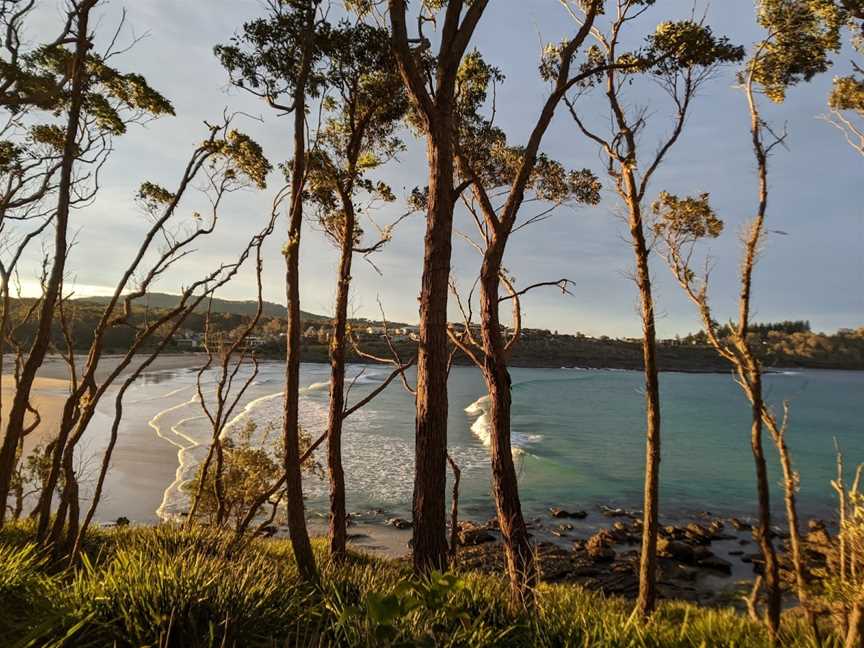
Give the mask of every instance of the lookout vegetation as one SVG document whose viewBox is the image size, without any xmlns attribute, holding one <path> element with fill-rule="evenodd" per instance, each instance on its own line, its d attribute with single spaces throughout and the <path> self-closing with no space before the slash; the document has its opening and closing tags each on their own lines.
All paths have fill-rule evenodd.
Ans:
<svg viewBox="0 0 864 648">
<path fill-rule="evenodd" d="M 228 85 L 261 101 L 264 120 L 278 120 L 289 136 L 264 148 L 242 129 L 251 117 L 227 109 L 208 116 L 166 185 L 144 177 L 128 204 L 147 218 L 122 267 L 104 270 L 111 295 L 98 301 L 79 301 L 67 284 L 76 260 L 76 233 L 101 193 L 116 141 L 143 123 L 174 116 L 175 106 L 135 69 L 136 38 L 129 40 L 124 13 L 112 26 L 102 0 L 64 0 L 48 34 L 38 0 L 1 0 L 0 19 L 0 371 L 15 389 L 0 396 L 0 635 L 16 645 L 431 645 L 864 646 L 864 521 L 859 468 L 850 481 L 838 456 L 839 529 L 815 552 L 798 513 L 795 459 L 785 437 L 795 411 L 770 406 L 761 380 L 765 366 L 794 357 L 817 367 L 828 352 L 864 364 L 861 330 L 824 338 L 799 321 L 763 326 L 753 322 L 759 253 L 784 216 L 770 208 L 772 162 L 788 135 L 764 116 L 780 114 L 799 86 L 829 72 L 838 58 L 862 53 L 864 5 L 860 0 L 757 0 L 752 18 L 760 36 L 756 43 L 735 43 L 696 13 L 679 17 L 655 0 L 559 0 L 543 10 L 559 12 L 567 37 L 542 46 L 536 72 L 545 87 L 525 113 L 524 133 L 508 133 L 496 120 L 496 92 L 506 81 L 507 61 L 491 61 L 474 44 L 488 19 L 507 20 L 507 9 L 490 0 L 350 0 L 338 9 L 321 0 L 270 0 L 213 48 Z M 511 440 L 511 367 L 536 350 L 538 338 L 551 362 L 592 365 L 591 350 L 628 354 L 627 366 L 644 371 L 645 453 L 643 507 L 638 517 L 638 589 L 633 600 L 600 597 L 573 585 L 549 585 L 522 508 Z M 657 556 L 669 549 L 660 527 L 662 404 L 658 373 L 678 347 L 692 344 L 735 377 L 749 404 L 750 426 L 739 431 L 752 450 L 758 518 L 753 530 L 762 566 L 742 613 L 659 599 Z M 199 464 L 182 489 L 189 506 L 177 520 L 157 527 L 103 529 L 97 524 L 130 387 L 163 354 L 193 333 L 202 352 L 195 392 L 210 433 Z M 629 342 L 567 340 L 569 352 L 523 325 L 523 301 L 534 290 L 572 291 L 574 278 L 550 277 L 526 286 L 507 267 L 522 229 L 555 238 L 557 221 L 595 211 L 607 195 L 624 221 L 642 337 Z M 411 563 L 376 561 L 349 552 L 342 444 L 344 422 L 393 383 L 411 394 L 416 408 Z M 709 241 L 728 234 L 710 199 L 712 178 L 693 196 L 677 195 L 656 184 L 702 101 L 699 91 L 713 76 L 733 70 L 753 160 L 752 218 L 743 229 L 736 313 L 719 313 L 711 300 Z M 460 564 L 459 467 L 448 452 L 448 375 L 455 362 L 477 366 L 489 393 L 491 486 L 505 574 L 480 576 Z M 385 249 L 407 218 L 424 223 L 417 331 L 410 343 L 397 339 L 382 303 L 379 339 L 365 339 L 349 316 L 354 269 Z M 308 236 L 324 236 L 338 251 L 332 318 L 317 319 L 319 353 L 329 364 L 328 425 L 320 437 L 300 427 L 300 362 L 311 350 L 303 336 L 311 317 L 301 310 L 301 249 Z M 864 70 L 855 59 L 845 74 L 834 78 L 822 118 L 864 156 Z M 230 425 L 256 378 L 264 355 L 285 361 L 281 420 L 236 430 Z M 659 341 L 652 271 L 664 263 L 695 310 L 702 329 L 684 340 Z M 34 397 L 37 374 L 50 357 L 60 357 L 70 376 L 60 418 L 48 429 Z M 231 224 L 235 249 L 219 263 L 204 253 L 241 191 L 266 193 L 270 208 Z M 327 540 L 309 537 L 302 476 L 311 472 L 326 476 L 330 490 Z M 415 186 L 401 191 L 386 174 L 411 139 L 425 144 L 427 166 Z M 352 394 L 345 363 L 354 358 L 388 365 L 384 384 L 361 399 Z M 596 168 L 572 168 L 543 151 L 553 122 L 574 148 L 598 154 Z M 456 237 L 476 252 L 478 269 L 472 285 L 458 285 L 450 271 Z M 81 465 L 98 411 L 110 413 L 108 442 L 83 480 Z M 277 314 L 263 299 L 264 266 L 281 268 L 287 308 Z M 256 290 L 241 314 L 227 315 L 218 291 L 241 279 Z M 777 520 L 767 466 L 775 454 L 782 469 L 782 517 Z M 38 297 L 21 295 L 22 277 L 38 259 Z M 150 309 L 156 286 L 177 296 Z M 265 539 L 277 522 L 287 525 L 287 539 Z M 270 239 L 281 241 L 281 255 L 268 254 Z M 183 285 L 165 286 L 179 267 Z"/>
</svg>

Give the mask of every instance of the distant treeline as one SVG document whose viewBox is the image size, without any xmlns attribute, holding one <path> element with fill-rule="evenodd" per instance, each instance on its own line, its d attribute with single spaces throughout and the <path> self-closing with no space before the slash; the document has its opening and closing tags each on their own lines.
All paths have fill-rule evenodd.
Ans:
<svg viewBox="0 0 864 648">
<path fill-rule="evenodd" d="M 807 320 L 753 323 L 750 334 L 766 367 L 783 367 L 864 369 L 864 327 L 832 334 L 813 333 Z M 555 367 L 568 366 L 597 368 L 642 369 L 641 341 L 604 337 L 597 338 L 531 329 L 523 332 L 521 343 L 513 350 L 512 365 L 527 367 Z M 704 331 L 661 342 L 658 346 L 658 361 L 662 371 L 723 372 L 728 368 L 707 343 Z M 88 301 L 75 301 L 67 310 L 76 351 L 86 350 L 92 342 L 94 329 L 102 313 L 103 305 Z M 258 357 L 278 359 L 285 355 L 284 317 L 263 316 L 254 331 Z M 133 342 L 137 327 L 165 312 L 159 308 L 134 307 L 129 326 L 120 326 L 109 329 L 104 337 L 108 352 L 125 352 Z M 210 314 L 210 335 L 229 339 L 243 328 L 250 318 L 244 311 L 232 312 L 234 302 L 222 302 L 219 312 Z M 168 349 L 177 352 L 197 349 L 179 341 L 183 335 L 203 335 L 207 313 L 196 312 L 189 315 L 183 325 L 182 334 L 170 343 Z M 328 340 L 320 337 L 303 337 L 302 348 L 304 361 L 328 362 Z M 14 330 L 14 340 L 24 348 L 31 344 L 36 324 L 26 320 Z M 373 354 L 386 355 L 388 347 L 384 337 L 362 334 L 364 348 Z M 54 323 L 51 341 L 57 351 L 65 350 L 65 340 L 58 322 Z M 408 358 L 416 351 L 416 341 L 396 339 L 393 344 Z M 330 328 L 321 316 L 309 315 L 302 327 Z M 16 300 L 11 306 L 24 312 L 32 305 L 32 300 Z M 458 353 L 456 364 L 471 364 L 467 358 Z M 364 360 L 349 350 L 348 360 L 358 362 Z M 728 326 L 718 328 L 724 338 L 730 335 Z M 155 346 L 162 337 L 156 336 L 149 346 Z"/>
</svg>

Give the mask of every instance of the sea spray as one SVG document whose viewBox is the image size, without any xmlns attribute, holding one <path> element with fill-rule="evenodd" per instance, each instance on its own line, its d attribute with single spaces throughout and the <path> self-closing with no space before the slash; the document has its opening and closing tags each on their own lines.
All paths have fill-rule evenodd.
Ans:
<svg viewBox="0 0 864 648">
<path fill-rule="evenodd" d="M 475 401 L 465 408 L 465 413 L 477 417 L 470 427 L 471 431 L 483 444 L 488 449 L 491 445 L 491 429 L 488 417 L 490 402 L 489 396 L 485 395 Z M 529 453 L 530 447 L 542 441 L 543 436 L 538 434 L 526 434 L 513 432 L 511 428 L 511 442 L 513 454 Z"/>
</svg>

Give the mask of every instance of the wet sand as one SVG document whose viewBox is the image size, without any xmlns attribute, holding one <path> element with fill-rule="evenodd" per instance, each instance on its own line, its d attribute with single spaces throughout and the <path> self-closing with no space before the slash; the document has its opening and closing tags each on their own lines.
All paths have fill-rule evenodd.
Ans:
<svg viewBox="0 0 864 648">
<path fill-rule="evenodd" d="M 109 473 L 97 516 L 99 520 L 108 521 L 123 516 L 146 524 L 157 521 L 155 512 L 161 503 L 161 493 L 173 480 L 177 465 L 177 448 L 157 436 L 148 424 L 153 415 L 162 407 L 157 389 L 153 398 L 137 404 L 134 398 L 127 398 Z M 39 412 L 42 422 L 25 440 L 24 451 L 28 453 L 56 437 L 64 405 L 70 391 L 69 368 L 60 356 L 49 356 L 38 372 L 31 394 L 31 403 Z M 84 500 L 89 486 L 95 482 L 104 449 L 107 445 L 114 406 L 114 388 L 106 393 L 99 405 L 96 416 L 80 444 L 84 458 L 78 466 Z M 172 371 L 196 368 L 204 362 L 203 354 L 174 354 L 159 357 L 140 380 L 145 384 L 151 385 L 170 375 Z M 4 375 L 2 379 L 3 427 L 15 392 L 12 375 Z M 122 356 L 104 356 L 97 374 L 97 380 L 103 380 L 122 360 Z M 7 356 L 4 360 L 5 367 L 10 367 L 11 359 Z M 33 416 L 28 414 L 27 422 L 32 422 Z"/>
</svg>

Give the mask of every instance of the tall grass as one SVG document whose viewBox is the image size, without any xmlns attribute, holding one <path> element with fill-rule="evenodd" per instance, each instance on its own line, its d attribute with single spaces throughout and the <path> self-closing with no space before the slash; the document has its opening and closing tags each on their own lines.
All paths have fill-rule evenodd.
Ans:
<svg viewBox="0 0 864 648">
<path fill-rule="evenodd" d="M 29 541 L 29 530 L 12 525 L 0 534 L 0 644 L 15 646 L 175 646 L 184 648 L 234 646 L 637 646 L 768 646 L 768 639 L 761 626 L 730 609 L 710 610 L 683 603 L 665 603 L 647 625 L 631 620 L 631 603 L 603 597 L 572 585 L 542 585 L 538 591 L 536 612 L 513 615 L 508 609 L 507 583 L 501 578 L 477 574 L 434 574 L 424 579 L 413 579 L 405 563 L 352 555 L 345 565 L 327 563 L 324 543 L 314 544 L 323 569 L 320 587 L 314 589 L 300 584 L 287 541 L 261 540 L 241 549 L 232 548 L 229 537 L 206 529 L 183 530 L 172 526 L 95 531 L 88 538 L 80 567 L 58 571 Z M 785 645 L 807 645 L 794 620 L 787 620 Z"/>
</svg>

